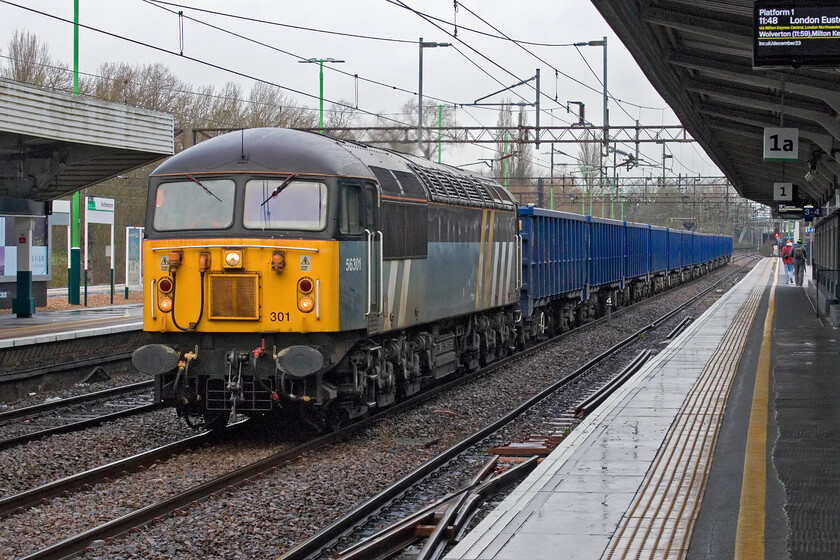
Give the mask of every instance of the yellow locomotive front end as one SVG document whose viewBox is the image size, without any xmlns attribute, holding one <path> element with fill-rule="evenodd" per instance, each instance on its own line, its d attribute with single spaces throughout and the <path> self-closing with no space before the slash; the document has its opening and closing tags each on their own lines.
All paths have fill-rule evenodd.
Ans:
<svg viewBox="0 0 840 560">
<path fill-rule="evenodd" d="M 148 332 L 171 333 L 287 333 L 332 332 L 339 330 L 338 303 L 338 243 L 334 241 L 310 240 L 274 240 L 230 238 L 219 239 L 145 240 L 144 245 L 144 277 L 146 281 L 146 301 L 144 307 L 144 330 Z"/>
</svg>

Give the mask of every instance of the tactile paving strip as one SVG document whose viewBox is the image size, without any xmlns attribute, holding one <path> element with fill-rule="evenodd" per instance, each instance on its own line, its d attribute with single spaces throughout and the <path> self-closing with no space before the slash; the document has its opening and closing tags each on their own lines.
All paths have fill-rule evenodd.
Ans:
<svg viewBox="0 0 840 560">
<path fill-rule="evenodd" d="M 635 560 L 684 558 L 705 486 L 729 391 L 765 288 L 770 268 L 766 267 L 759 281 L 731 324 L 713 357 L 709 362 L 689 395 L 635 498 L 607 547 L 605 556 L 608 560 L 629 559 Z"/>
</svg>

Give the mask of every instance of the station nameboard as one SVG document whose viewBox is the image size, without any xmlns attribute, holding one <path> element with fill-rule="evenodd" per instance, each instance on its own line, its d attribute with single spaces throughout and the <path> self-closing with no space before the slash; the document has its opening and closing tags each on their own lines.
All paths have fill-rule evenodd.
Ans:
<svg viewBox="0 0 840 560">
<path fill-rule="evenodd" d="M 754 7 L 754 35 L 753 66 L 788 66 L 792 67 L 809 66 L 831 66 L 840 65 L 840 0 L 818 2 L 810 1 L 790 1 L 786 2 L 759 0 Z"/>
</svg>

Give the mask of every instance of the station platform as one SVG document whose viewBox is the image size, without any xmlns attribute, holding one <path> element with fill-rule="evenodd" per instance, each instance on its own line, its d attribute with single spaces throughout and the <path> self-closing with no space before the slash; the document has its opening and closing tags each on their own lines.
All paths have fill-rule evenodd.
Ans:
<svg viewBox="0 0 840 560">
<path fill-rule="evenodd" d="M 760 263 L 581 424 L 502 503 L 444 557 L 448 560 L 660 559 L 785 558 L 840 558 L 840 349 L 838 331 L 819 320 L 805 288 L 785 284 L 779 259 L 767 258 Z"/>
<path fill-rule="evenodd" d="M 58 311 L 38 312 L 29 318 L 20 318 L 13 314 L 0 314 L 0 349 L 15 348 L 25 346 L 63 341 L 142 330 L 142 304 L 125 304 L 105 307 L 95 307 Z"/>
</svg>

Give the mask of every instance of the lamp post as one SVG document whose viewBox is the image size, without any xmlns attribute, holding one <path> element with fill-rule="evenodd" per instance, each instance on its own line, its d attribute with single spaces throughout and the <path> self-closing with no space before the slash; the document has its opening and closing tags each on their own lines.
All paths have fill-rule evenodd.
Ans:
<svg viewBox="0 0 840 560">
<path fill-rule="evenodd" d="M 333 63 L 342 63 L 346 61 L 342 60 L 338 60 L 331 58 L 322 59 L 313 58 L 297 61 L 300 63 L 319 63 L 319 81 L 320 85 L 319 94 L 319 104 L 320 108 L 319 117 L 319 129 L 321 134 L 324 134 L 323 119 L 324 110 L 323 105 L 323 67 L 324 62 Z"/>
<path fill-rule="evenodd" d="M 607 83 L 607 38 L 605 35 L 602 40 L 574 43 L 574 47 L 587 46 L 603 46 L 603 135 L 602 142 L 603 148 L 609 149 L 609 120 L 608 103 L 609 97 Z M 603 197 L 604 182 L 603 155 L 604 150 L 602 149 L 600 155 L 600 184 Z"/>
<path fill-rule="evenodd" d="M 452 45 L 450 43 L 428 42 L 424 42 L 422 36 L 419 40 L 419 68 L 418 107 L 418 147 L 422 149 L 423 127 L 422 121 L 423 103 L 422 87 L 423 83 L 423 48 L 447 47 Z"/>
</svg>

